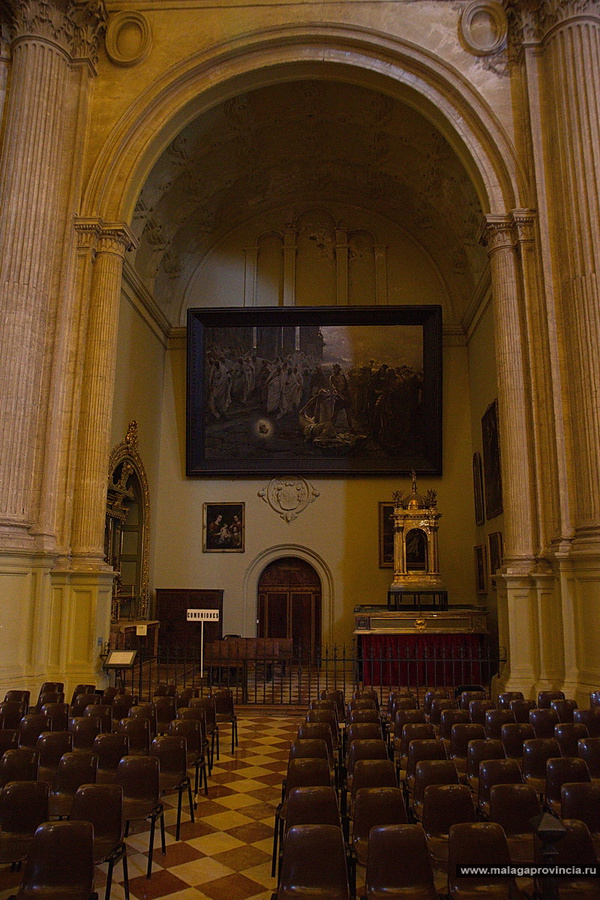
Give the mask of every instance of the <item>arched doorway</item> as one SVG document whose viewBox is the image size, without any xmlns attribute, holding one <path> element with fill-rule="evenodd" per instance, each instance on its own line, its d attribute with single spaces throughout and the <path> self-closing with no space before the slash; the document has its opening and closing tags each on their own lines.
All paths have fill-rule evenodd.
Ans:
<svg viewBox="0 0 600 900">
<path fill-rule="evenodd" d="M 293 638 L 294 655 L 314 656 L 321 644 L 321 604 L 322 590 L 319 575 L 307 561 L 296 557 L 284 557 L 274 561 L 265 568 L 258 582 L 258 636 L 268 638 Z"/>
</svg>

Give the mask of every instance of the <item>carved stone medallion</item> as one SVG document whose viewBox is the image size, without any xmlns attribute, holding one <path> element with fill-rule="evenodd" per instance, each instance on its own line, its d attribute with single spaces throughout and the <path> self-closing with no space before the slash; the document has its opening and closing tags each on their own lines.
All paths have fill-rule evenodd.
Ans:
<svg viewBox="0 0 600 900">
<path fill-rule="evenodd" d="M 293 477 L 273 478 L 268 486 L 258 492 L 258 496 L 262 497 L 270 506 L 275 511 L 288 523 L 292 521 L 314 500 L 319 496 L 319 492 L 303 478 Z"/>
</svg>

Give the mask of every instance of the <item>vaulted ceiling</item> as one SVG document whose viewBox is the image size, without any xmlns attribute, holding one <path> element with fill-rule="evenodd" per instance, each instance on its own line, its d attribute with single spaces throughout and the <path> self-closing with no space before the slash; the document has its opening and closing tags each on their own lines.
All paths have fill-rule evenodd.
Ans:
<svg viewBox="0 0 600 900">
<path fill-rule="evenodd" d="M 476 239 L 482 220 L 481 204 L 458 156 L 436 126 L 409 105 L 367 88 L 334 81 L 307 80 L 270 85 L 238 96 L 207 111 L 186 127 L 159 158 L 140 193 L 132 226 L 140 242 L 132 264 L 171 325 L 178 325 L 186 288 L 207 252 L 227 231 L 275 207 L 296 202 L 347 203 L 379 213 L 401 227 L 427 251 L 445 285 L 456 322 L 461 320 L 485 265 L 485 252 Z"/>
</svg>

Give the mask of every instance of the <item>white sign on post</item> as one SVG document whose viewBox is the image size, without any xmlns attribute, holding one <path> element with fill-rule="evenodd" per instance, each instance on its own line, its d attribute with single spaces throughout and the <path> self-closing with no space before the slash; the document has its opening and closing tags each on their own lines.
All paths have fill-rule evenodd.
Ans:
<svg viewBox="0 0 600 900">
<path fill-rule="evenodd" d="M 201 652 L 200 661 L 200 672 L 202 678 L 203 676 L 204 635 L 204 621 L 218 622 L 220 617 L 218 609 L 201 609 L 187 608 L 187 622 L 200 622 L 201 626 L 200 651 Z"/>
<path fill-rule="evenodd" d="M 199 609 L 187 608 L 187 621 L 219 621 L 219 609 Z"/>
</svg>

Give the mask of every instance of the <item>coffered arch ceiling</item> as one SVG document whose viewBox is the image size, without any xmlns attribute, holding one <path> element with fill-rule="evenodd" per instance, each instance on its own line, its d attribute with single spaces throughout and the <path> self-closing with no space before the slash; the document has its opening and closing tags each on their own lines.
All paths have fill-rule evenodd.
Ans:
<svg viewBox="0 0 600 900">
<path fill-rule="evenodd" d="M 206 254 L 229 230 L 273 208 L 298 203 L 344 203 L 374 211 L 398 225 L 430 255 L 450 298 L 446 316 L 459 323 L 485 267 L 486 253 L 477 241 L 483 215 L 477 193 L 455 151 L 436 127 L 417 110 L 400 101 L 371 89 L 336 81 L 306 80 L 269 85 L 237 96 L 209 110 L 185 127 L 157 160 L 139 196 L 132 225 L 140 244 L 133 255 L 133 266 L 171 326 L 177 326 L 186 303 L 186 289 Z"/>
</svg>

